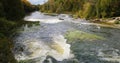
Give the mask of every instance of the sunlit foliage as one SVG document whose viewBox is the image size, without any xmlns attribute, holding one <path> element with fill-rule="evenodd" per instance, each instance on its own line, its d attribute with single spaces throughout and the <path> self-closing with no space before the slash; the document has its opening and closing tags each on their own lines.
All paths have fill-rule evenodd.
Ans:
<svg viewBox="0 0 120 63">
<path fill-rule="evenodd" d="M 41 11 L 52 12 L 56 12 L 58 13 L 69 12 L 74 14 L 78 17 L 85 18 L 103 18 L 116 16 L 120 16 L 120 7 L 119 9 L 120 5 L 120 0 L 50 0 L 39 8 L 41 8 Z"/>
<path fill-rule="evenodd" d="M 24 7 L 25 13 L 33 12 L 34 11 L 39 9 L 37 6 L 33 5 L 27 0 L 21 0 Z"/>
</svg>

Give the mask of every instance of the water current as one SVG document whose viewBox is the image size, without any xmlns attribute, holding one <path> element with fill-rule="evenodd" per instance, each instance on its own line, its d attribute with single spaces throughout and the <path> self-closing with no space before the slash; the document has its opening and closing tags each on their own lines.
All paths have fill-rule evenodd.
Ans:
<svg viewBox="0 0 120 63">
<path fill-rule="evenodd" d="M 25 17 L 24 20 L 28 21 L 37 22 L 38 22 L 36 26 L 36 24 L 33 24 L 30 26 L 27 24 L 20 28 L 19 34 L 16 37 L 14 41 L 15 41 L 15 47 L 13 51 L 15 55 L 15 57 L 19 62 L 20 63 L 120 63 L 120 29 L 115 28 L 105 27 L 97 25 L 93 25 L 86 20 L 82 19 L 76 19 L 72 18 L 72 16 L 65 14 L 59 14 L 47 15 L 47 14 L 36 11 Z"/>
</svg>

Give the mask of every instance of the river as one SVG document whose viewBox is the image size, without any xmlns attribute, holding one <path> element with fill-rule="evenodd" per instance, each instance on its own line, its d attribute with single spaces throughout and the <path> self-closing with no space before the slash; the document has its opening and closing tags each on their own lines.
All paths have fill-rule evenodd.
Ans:
<svg viewBox="0 0 120 63">
<path fill-rule="evenodd" d="M 20 63 L 120 63 L 120 39 L 119 32 L 120 34 L 120 29 L 116 28 L 106 27 L 97 25 L 93 25 L 87 21 L 83 19 L 75 19 L 73 18 L 69 15 L 65 14 L 61 14 L 57 15 L 58 14 L 49 15 L 36 11 L 25 17 L 24 20 L 29 21 L 36 22 L 36 21 L 38 22 L 36 26 L 36 24 L 32 24 L 31 26 L 27 25 L 27 24 L 23 26 L 19 29 L 19 34 L 14 38 L 15 46 L 13 50 L 15 57 L 19 62 Z"/>
</svg>

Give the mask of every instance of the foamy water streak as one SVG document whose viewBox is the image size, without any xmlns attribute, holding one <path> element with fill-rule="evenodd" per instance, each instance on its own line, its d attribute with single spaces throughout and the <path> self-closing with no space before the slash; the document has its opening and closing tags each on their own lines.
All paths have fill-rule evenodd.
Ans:
<svg viewBox="0 0 120 63">
<path fill-rule="evenodd" d="M 24 50 L 23 51 L 19 51 L 19 52 L 20 53 L 16 54 L 16 58 L 19 60 L 21 60 L 32 59 L 41 57 L 41 60 L 39 61 L 43 62 L 47 56 L 50 56 L 54 58 L 59 61 L 63 61 L 62 60 L 71 58 L 72 56 L 70 53 L 70 45 L 66 43 L 66 39 L 63 39 L 65 38 L 61 35 L 58 35 L 56 36 L 49 37 L 46 39 L 47 38 L 43 39 L 38 39 L 40 40 L 36 39 L 31 39 L 33 38 L 26 40 L 24 38 L 23 42 L 17 42 L 20 44 L 20 43 L 23 45 L 20 45 Z M 18 47 L 19 48 L 17 45 L 16 48 Z M 48 39 L 48 43 L 47 41 Z"/>
<path fill-rule="evenodd" d="M 118 53 L 120 51 L 116 49 L 109 49 L 107 50 L 101 49 L 98 51 L 98 55 L 100 58 L 100 60 L 110 61 L 117 62 L 115 61 L 120 62 L 120 57 Z"/>
<path fill-rule="evenodd" d="M 75 29 L 71 26 L 68 25 L 70 25 L 69 22 L 66 26 L 66 23 L 63 23 L 63 20 L 58 20 L 60 19 L 56 16 L 53 16 L 55 17 L 45 15 L 39 12 L 34 12 L 36 13 L 32 13 L 31 16 L 29 16 L 25 17 L 25 20 L 30 21 L 39 21 L 41 22 L 40 26 L 36 26 L 28 27 L 27 24 L 24 28 L 24 32 L 23 30 L 18 37 L 16 39 L 15 52 L 14 50 L 16 59 L 20 61 L 21 60 L 29 60 L 38 59 L 40 60 L 36 60 L 36 62 L 41 63 L 45 60 L 47 56 L 51 56 L 52 57 L 58 61 L 62 61 L 62 60 L 71 58 L 75 55 L 71 54 L 70 46 L 71 45 L 66 43 L 67 40 L 63 37 L 64 33 L 71 29 Z"/>
<path fill-rule="evenodd" d="M 30 16 L 26 16 L 24 19 L 27 21 L 40 21 L 40 25 L 39 26 L 35 26 L 29 27 L 29 25 L 24 26 L 23 30 L 16 38 L 15 43 L 16 41 L 14 53 L 17 60 L 25 60 L 30 61 L 27 63 L 45 63 L 47 62 L 45 61 L 50 61 L 46 63 L 48 63 L 73 63 L 75 60 L 75 63 L 84 63 L 88 62 L 93 63 L 99 63 L 103 62 L 103 63 L 107 61 L 107 63 L 116 62 L 120 62 L 119 43 L 119 30 L 107 28 L 105 27 L 110 27 L 112 26 L 108 26 L 94 23 L 88 23 L 86 20 L 82 19 L 74 19 L 70 17 L 70 15 L 63 14 L 51 16 L 43 13 L 37 12 L 33 12 Z M 66 34 L 66 32 L 72 31 L 76 30 L 77 30 L 90 33 L 97 34 L 106 38 L 108 38 L 108 40 L 102 40 L 104 41 L 99 40 L 94 42 L 90 41 L 79 41 L 82 43 L 75 42 L 77 43 L 71 44 L 72 45 L 66 43 L 67 40 L 64 38 L 64 34 Z M 70 47 L 72 50 L 72 51 L 75 55 L 75 57 L 74 56 L 71 52 Z M 58 62 L 55 62 L 53 61 L 57 61 Z M 68 59 L 71 58 L 73 59 Z M 69 60 L 64 60 L 67 59 Z M 72 58 L 73 56 L 74 58 Z"/>
<path fill-rule="evenodd" d="M 29 21 L 39 21 L 45 23 L 58 23 L 63 21 L 61 20 L 59 20 L 57 16 L 53 16 L 55 17 L 51 16 L 45 15 L 42 13 L 35 11 L 37 12 L 32 13 L 31 16 L 26 16 L 24 19 L 24 20 Z"/>
</svg>

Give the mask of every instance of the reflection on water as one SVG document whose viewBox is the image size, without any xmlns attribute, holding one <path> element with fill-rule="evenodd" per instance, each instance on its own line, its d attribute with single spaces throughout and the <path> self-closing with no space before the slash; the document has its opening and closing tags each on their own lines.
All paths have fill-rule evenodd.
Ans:
<svg viewBox="0 0 120 63">
<path fill-rule="evenodd" d="M 26 15 L 25 20 L 30 21 L 40 21 L 40 25 L 36 25 L 32 24 L 31 28 L 27 25 L 26 25 L 21 29 L 23 29 L 15 39 L 15 46 L 14 51 L 16 59 L 22 63 L 22 62 L 25 63 L 119 63 L 120 61 L 120 47 L 119 49 L 120 43 L 120 38 L 119 34 L 120 30 L 118 29 L 103 27 L 96 25 L 91 25 L 91 23 L 87 23 L 85 20 L 79 19 L 74 19 L 65 14 L 53 16 L 42 14 L 44 13 L 37 12 L 35 12 L 30 15 L 31 16 L 27 16 Z M 64 19 L 63 15 L 66 16 Z M 65 35 L 68 34 L 67 36 Z M 62 19 L 59 19 L 60 18 Z"/>
</svg>

